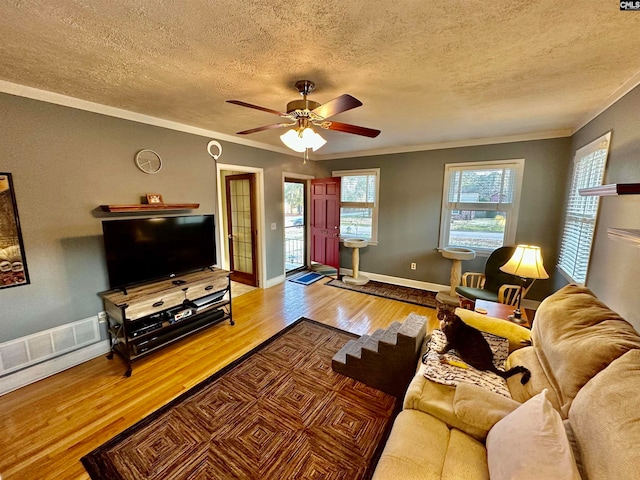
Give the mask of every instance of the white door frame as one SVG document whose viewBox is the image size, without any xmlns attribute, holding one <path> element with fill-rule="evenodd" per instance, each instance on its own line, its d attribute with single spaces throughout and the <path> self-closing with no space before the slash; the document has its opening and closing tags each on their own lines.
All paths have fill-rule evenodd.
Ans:
<svg viewBox="0 0 640 480">
<path fill-rule="evenodd" d="M 258 230 L 256 235 L 257 243 L 256 249 L 257 253 L 258 277 L 258 286 L 261 288 L 266 288 L 266 247 L 264 239 L 265 225 L 264 182 L 264 174 L 262 168 L 250 167 L 238 165 L 216 163 L 217 167 L 216 173 L 217 177 L 218 212 L 219 226 L 217 235 L 220 247 L 220 261 L 218 262 L 223 269 L 229 269 L 230 263 L 225 245 L 228 240 L 223 233 L 225 229 L 223 223 L 226 214 L 223 210 L 223 202 L 222 197 L 225 189 L 221 175 L 221 170 L 228 170 L 236 172 L 251 173 L 256 174 L 256 205 L 257 215 L 256 224 Z"/>
</svg>

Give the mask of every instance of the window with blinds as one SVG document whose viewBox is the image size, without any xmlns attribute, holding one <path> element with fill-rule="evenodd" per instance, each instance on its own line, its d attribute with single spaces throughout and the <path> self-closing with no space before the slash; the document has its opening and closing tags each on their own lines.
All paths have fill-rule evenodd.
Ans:
<svg viewBox="0 0 640 480">
<path fill-rule="evenodd" d="M 580 284 L 585 284 L 587 275 L 599 205 L 599 196 L 581 196 L 578 191 L 583 188 L 593 187 L 602 185 L 608 155 L 611 131 L 591 143 L 577 150 L 574 159 L 567 202 L 562 240 L 558 264 L 558 268 L 570 281 Z"/>
<path fill-rule="evenodd" d="M 340 227 L 340 238 L 358 238 L 365 239 L 372 243 L 377 243 L 378 194 L 379 184 L 379 169 L 370 169 L 366 170 L 336 171 L 332 175 L 341 177 Z"/>
<path fill-rule="evenodd" d="M 524 165 L 524 159 L 502 161 L 464 163 L 460 164 L 446 164 L 445 169 L 440 235 L 440 248 L 454 246 L 472 248 L 481 253 L 488 253 L 503 245 L 514 243 Z"/>
</svg>

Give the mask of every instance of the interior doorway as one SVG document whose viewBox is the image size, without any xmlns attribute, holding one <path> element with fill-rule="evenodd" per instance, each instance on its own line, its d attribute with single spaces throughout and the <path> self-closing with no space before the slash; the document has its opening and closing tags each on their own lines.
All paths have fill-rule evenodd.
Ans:
<svg viewBox="0 0 640 480">
<path fill-rule="evenodd" d="M 284 246 L 285 254 L 284 258 L 285 266 L 285 274 L 298 270 L 306 268 L 308 264 L 307 219 L 307 180 L 296 178 L 285 177 L 284 182 Z"/>
<path fill-rule="evenodd" d="M 225 177 L 225 189 L 227 213 L 227 233 L 229 248 L 229 266 L 231 280 L 253 286 L 257 286 L 257 233 L 255 179 L 255 173 L 246 173 L 242 174 L 230 175 Z"/>
<path fill-rule="evenodd" d="M 231 271 L 231 262 L 229 234 L 234 235 L 229 229 L 229 216 L 227 203 L 227 186 L 226 177 L 245 174 L 253 174 L 255 180 L 254 189 L 254 207 L 255 223 L 252 229 L 254 233 L 255 253 L 252 260 L 256 281 L 256 286 L 260 288 L 267 288 L 268 284 L 266 277 L 266 247 L 264 239 L 264 220 L 265 216 L 264 207 L 264 173 L 262 168 L 216 163 L 217 179 L 217 208 L 219 221 L 216 233 L 218 238 L 219 254 L 218 267 Z"/>
</svg>

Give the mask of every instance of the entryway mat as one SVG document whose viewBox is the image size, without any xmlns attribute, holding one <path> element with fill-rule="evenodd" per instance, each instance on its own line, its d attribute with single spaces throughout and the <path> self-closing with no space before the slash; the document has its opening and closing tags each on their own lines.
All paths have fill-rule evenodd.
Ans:
<svg viewBox="0 0 640 480">
<path fill-rule="evenodd" d="M 325 277 L 324 275 L 314 272 L 304 272 L 288 279 L 288 280 L 292 282 L 297 283 L 304 285 L 309 285 Z"/>
</svg>

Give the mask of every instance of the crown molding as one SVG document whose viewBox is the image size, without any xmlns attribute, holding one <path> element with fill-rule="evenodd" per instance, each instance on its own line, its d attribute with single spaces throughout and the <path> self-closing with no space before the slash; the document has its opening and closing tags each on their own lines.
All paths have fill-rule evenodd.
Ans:
<svg viewBox="0 0 640 480">
<path fill-rule="evenodd" d="M 283 154 L 290 156 L 295 156 L 289 149 L 233 136 L 227 134 L 143 114 L 48 91 L 6 81 L 0 79 L 0 92 L 4 93 L 122 119 L 224 141 L 236 144 Z M 522 134 L 415 145 L 323 155 L 311 154 L 308 160 L 317 161 L 395 154 L 476 146 L 548 139 L 570 137 L 640 84 L 640 70 L 613 92 L 598 108 L 582 118 L 574 127 L 569 128 Z"/>
<path fill-rule="evenodd" d="M 406 153 L 421 151 L 436 150 L 477 146 L 538 140 L 567 137 L 571 136 L 573 130 L 569 128 L 555 130 L 523 134 L 462 140 L 448 142 L 434 143 L 411 146 L 395 147 L 373 150 L 353 152 L 348 152 L 341 154 L 334 154 L 323 156 L 315 156 L 312 160 L 331 160 L 347 158 Z"/>
<path fill-rule="evenodd" d="M 640 84 L 640 69 L 615 90 L 612 93 L 600 106 L 600 107 L 592 111 L 583 117 L 576 125 L 572 132 L 573 135 L 609 108 L 615 103 Z"/>
<path fill-rule="evenodd" d="M 185 124 L 105 105 L 44 90 L 0 80 L 0 92 L 81 110 L 145 124 L 210 138 L 260 149 L 267 150 L 288 155 L 293 153 L 285 147 L 278 147 L 254 141 L 241 139 L 230 135 Z"/>
</svg>

